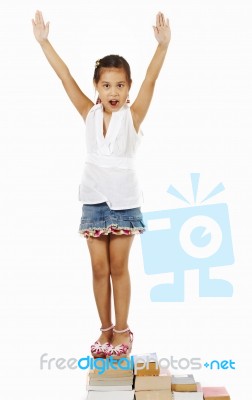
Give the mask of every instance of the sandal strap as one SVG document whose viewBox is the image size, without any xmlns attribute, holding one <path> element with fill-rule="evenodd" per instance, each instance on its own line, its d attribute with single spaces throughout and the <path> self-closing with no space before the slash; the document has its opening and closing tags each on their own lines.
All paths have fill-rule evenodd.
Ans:
<svg viewBox="0 0 252 400">
<path fill-rule="evenodd" d="M 130 328 L 127 328 L 123 330 L 117 330 L 114 328 L 113 327 L 113 332 L 117 333 L 121 333 L 130 332 L 131 334 Z"/>
<path fill-rule="evenodd" d="M 112 325 L 108 328 L 100 328 L 100 331 L 105 332 L 110 330 L 114 328 L 114 325 Z"/>
</svg>

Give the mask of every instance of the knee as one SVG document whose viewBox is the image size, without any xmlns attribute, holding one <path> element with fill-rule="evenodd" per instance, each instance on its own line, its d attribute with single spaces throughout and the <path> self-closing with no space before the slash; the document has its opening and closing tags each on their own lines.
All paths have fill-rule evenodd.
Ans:
<svg viewBox="0 0 252 400">
<path fill-rule="evenodd" d="M 124 273 L 128 273 L 128 266 L 126 262 L 123 260 L 118 259 L 111 261 L 110 266 L 111 277 L 120 277 L 124 275 L 126 274 Z"/>
<path fill-rule="evenodd" d="M 101 261 L 97 261 L 97 262 L 92 263 L 93 277 L 97 280 L 101 280 L 109 278 L 110 274 L 109 266 L 105 263 Z"/>
</svg>

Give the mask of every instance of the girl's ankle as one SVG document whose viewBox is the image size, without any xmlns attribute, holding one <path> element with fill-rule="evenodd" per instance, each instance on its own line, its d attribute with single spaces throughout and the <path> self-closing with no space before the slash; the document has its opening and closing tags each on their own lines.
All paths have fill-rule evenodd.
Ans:
<svg viewBox="0 0 252 400">
<path fill-rule="evenodd" d="M 121 334 L 124 333 L 128 333 L 126 332 L 130 331 L 130 329 L 128 325 L 126 324 L 122 326 L 118 325 L 119 326 L 115 325 L 113 329 L 113 333 Z"/>
</svg>

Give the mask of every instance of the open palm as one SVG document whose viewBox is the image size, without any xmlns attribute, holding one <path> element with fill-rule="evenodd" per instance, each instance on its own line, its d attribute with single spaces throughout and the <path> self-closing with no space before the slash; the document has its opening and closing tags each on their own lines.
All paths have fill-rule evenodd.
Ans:
<svg viewBox="0 0 252 400">
<path fill-rule="evenodd" d="M 33 29 L 34 35 L 37 41 L 40 43 L 44 40 L 46 40 L 48 36 L 49 32 L 49 23 L 48 21 L 45 25 L 44 21 L 43 16 L 41 11 L 36 11 L 35 15 L 35 19 L 32 19 Z"/>
<path fill-rule="evenodd" d="M 164 14 L 160 12 L 159 12 L 156 17 L 156 26 L 153 27 L 156 40 L 161 44 L 166 44 L 170 42 L 171 37 L 171 33 L 169 24 L 169 20 L 165 18 Z"/>
</svg>

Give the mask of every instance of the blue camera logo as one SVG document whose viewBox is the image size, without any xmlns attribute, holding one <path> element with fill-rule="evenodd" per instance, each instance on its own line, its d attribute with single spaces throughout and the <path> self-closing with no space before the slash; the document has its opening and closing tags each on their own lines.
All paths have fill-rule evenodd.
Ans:
<svg viewBox="0 0 252 400">
<path fill-rule="evenodd" d="M 173 272 L 174 276 L 174 284 L 164 283 L 151 288 L 151 301 L 166 302 L 184 301 L 184 271 L 199 269 L 199 297 L 231 297 L 233 293 L 233 287 L 228 281 L 221 279 L 209 279 L 210 268 L 234 264 L 234 259 L 229 218 L 227 204 L 212 204 L 208 205 L 198 205 L 190 207 L 142 213 L 147 228 L 141 239 L 145 273 L 151 275 Z M 200 174 L 192 173 L 191 178 L 195 204 L 196 202 Z M 201 203 L 202 203 L 224 190 L 224 186 L 221 182 L 211 192 Z M 190 204 L 171 184 L 168 190 L 170 194 Z"/>
</svg>

